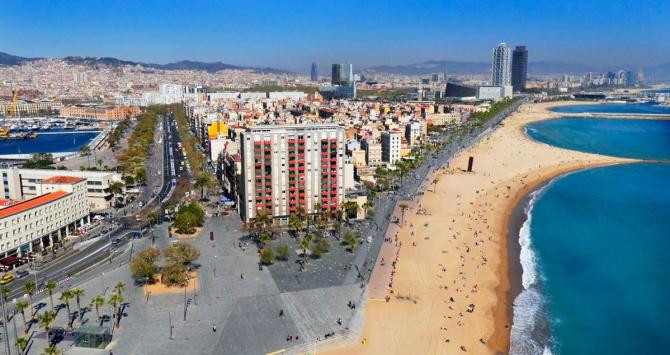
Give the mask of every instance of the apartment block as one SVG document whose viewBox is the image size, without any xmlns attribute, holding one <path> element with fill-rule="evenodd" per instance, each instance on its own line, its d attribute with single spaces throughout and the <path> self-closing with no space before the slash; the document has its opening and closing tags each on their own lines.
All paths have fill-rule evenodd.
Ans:
<svg viewBox="0 0 670 355">
<path fill-rule="evenodd" d="M 240 190 L 240 213 L 244 221 L 252 220 L 260 210 L 281 222 L 286 222 L 291 214 L 298 213 L 300 206 L 307 213 L 315 213 L 316 203 L 320 204 L 322 210 L 336 211 L 344 196 L 344 128 L 333 124 L 311 125 L 258 126 L 249 128 L 242 132 L 240 141 L 242 186 Z"/>
<path fill-rule="evenodd" d="M 401 133 L 397 131 L 388 131 L 386 132 L 382 132 L 381 137 L 382 156 L 382 160 L 390 164 L 394 164 L 400 159 L 401 139 Z"/>
</svg>

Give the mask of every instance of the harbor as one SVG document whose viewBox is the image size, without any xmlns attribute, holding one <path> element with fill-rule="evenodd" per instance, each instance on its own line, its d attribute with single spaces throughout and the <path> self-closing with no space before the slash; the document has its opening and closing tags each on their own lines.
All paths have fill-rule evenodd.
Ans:
<svg viewBox="0 0 670 355">
<path fill-rule="evenodd" d="M 92 150 L 99 146 L 110 131 L 112 124 L 108 123 L 84 119 L 75 119 L 56 117 L 34 117 L 30 118 L 10 118 L 0 119 L 0 160 L 23 160 L 28 159 L 35 153 L 41 152 L 53 154 L 54 158 L 62 159 L 79 154 L 81 148 L 88 145 Z"/>
</svg>

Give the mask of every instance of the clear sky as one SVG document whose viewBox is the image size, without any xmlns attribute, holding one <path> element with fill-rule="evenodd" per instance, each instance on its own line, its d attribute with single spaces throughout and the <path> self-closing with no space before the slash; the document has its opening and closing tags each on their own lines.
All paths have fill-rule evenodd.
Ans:
<svg viewBox="0 0 670 355">
<path fill-rule="evenodd" d="M 189 0 L 177 1 L 105 0 L 35 1 L 3 0 L 0 9 L 0 51 L 28 57 L 108 56 L 137 61 L 164 63 L 181 60 L 220 61 L 236 65 L 266 66 L 305 71 L 313 60 L 319 62 L 322 68 L 333 62 L 353 62 L 357 68 L 382 64 L 406 64 L 436 59 L 489 62 L 492 47 L 503 40 L 510 45 L 523 44 L 528 45 L 530 61 L 547 61 L 594 65 L 657 64 L 670 62 L 670 0 L 538 0 L 496 1 L 480 0 L 404 1 L 326 0 L 294 1 L 289 0 L 211 1 Z"/>
</svg>

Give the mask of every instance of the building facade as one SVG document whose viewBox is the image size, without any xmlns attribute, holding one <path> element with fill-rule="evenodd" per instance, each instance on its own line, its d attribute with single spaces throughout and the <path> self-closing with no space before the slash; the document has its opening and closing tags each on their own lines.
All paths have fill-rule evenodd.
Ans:
<svg viewBox="0 0 670 355">
<path fill-rule="evenodd" d="M 318 64 L 315 62 L 313 62 L 311 66 L 310 79 L 314 82 L 318 81 Z"/>
<path fill-rule="evenodd" d="M 59 114 L 61 117 L 74 118 L 86 118 L 98 120 L 120 120 L 129 117 L 137 117 L 140 113 L 139 107 L 135 106 L 106 106 L 102 107 L 98 106 L 68 106 L 60 108 Z"/>
<path fill-rule="evenodd" d="M 86 194 L 86 185 L 84 179 L 73 177 L 56 176 L 43 180 L 40 185 L 40 189 L 44 194 L 13 204 L 8 207 L 0 209 L 0 255 L 21 255 L 26 252 L 33 252 L 36 248 L 49 246 L 67 236 L 76 229 L 90 222 L 90 212 Z"/>
<path fill-rule="evenodd" d="M 509 47 L 507 47 L 505 43 L 501 43 L 493 49 L 492 58 L 492 71 L 491 86 L 506 86 L 511 85 L 511 74 L 510 51 Z"/>
<path fill-rule="evenodd" d="M 350 86 L 354 84 L 353 69 L 353 64 L 333 64 L 332 67 L 331 77 L 331 81 L 332 85 L 346 86 Z"/>
<path fill-rule="evenodd" d="M 525 46 L 516 46 L 513 52 L 512 57 L 512 76 L 511 80 L 512 82 L 513 90 L 519 92 L 524 91 L 526 86 L 527 73 L 528 57 L 528 52 Z"/>
<path fill-rule="evenodd" d="M 389 131 L 381 133 L 382 160 L 390 164 L 394 164 L 400 159 L 401 139 L 401 133 L 397 131 Z"/>
<path fill-rule="evenodd" d="M 243 220 L 248 221 L 256 216 L 260 210 L 277 220 L 285 223 L 291 214 L 296 214 L 302 209 L 307 213 L 319 212 L 315 210 L 317 202 L 323 211 L 336 211 L 344 196 L 344 129 L 337 125 L 330 124 L 312 125 L 259 126 L 248 128 L 241 133 L 241 168 L 240 213 Z"/>
<path fill-rule="evenodd" d="M 44 193 L 42 189 L 42 182 L 47 179 L 57 176 L 64 176 L 80 178 L 85 180 L 86 190 L 86 195 L 89 207 L 91 211 L 99 211 L 104 210 L 110 207 L 112 202 L 113 196 L 109 191 L 110 183 L 121 182 L 121 174 L 112 172 L 78 171 L 58 170 L 36 169 L 22 169 L 14 167 L 10 168 L 0 169 L 0 174 L 2 177 L 0 193 L 0 198 L 4 199 L 21 200 L 30 199 L 38 196 Z"/>
</svg>

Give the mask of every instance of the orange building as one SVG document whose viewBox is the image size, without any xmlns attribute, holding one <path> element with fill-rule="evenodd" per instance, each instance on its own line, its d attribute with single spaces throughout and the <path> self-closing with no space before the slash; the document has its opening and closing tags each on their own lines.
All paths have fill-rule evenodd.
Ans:
<svg viewBox="0 0 670 355">
<path fill-rule="evenodd" d="M 120 120 L 126 117 L 137 117 L 140 113 L 139 107 L 135 106 L 67 106 L 60 109 L 60 117 L 77 118 L 86 118 L 100 120 Z"/>
</svg>

